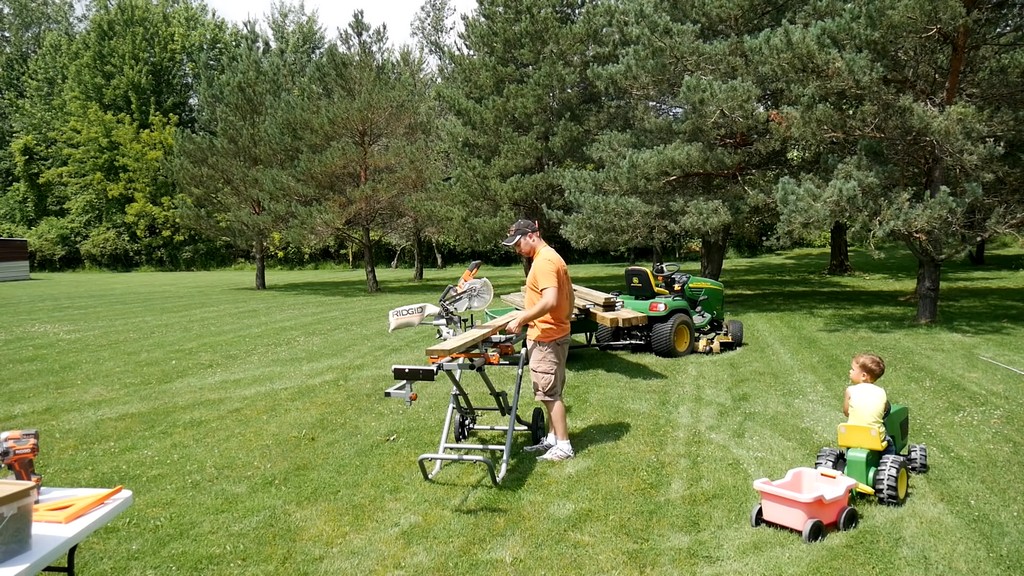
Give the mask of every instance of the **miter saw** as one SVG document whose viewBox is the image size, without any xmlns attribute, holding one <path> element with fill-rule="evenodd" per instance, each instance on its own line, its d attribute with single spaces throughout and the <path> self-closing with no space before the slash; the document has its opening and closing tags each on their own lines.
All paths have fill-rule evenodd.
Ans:
<svg viewBox="0 0 1024 576">
<path fill-rule="evenodd" d="M 437 327 L 437 337 L 444 341 L 464 331 L 472 320 L 463 316 L 468 312 L 483 311 L 492 301 L 494 293 L 491 283 L 485 278 L 476 278 L 482 261 L 473 261 L 462 275 L 457 284 L 449 284 L 440 297 L 437 305 L 427 303 L 405 306 L 392 310 L 389 315 L 389 332 L 395 329 L 425 324 Z"/>
</svg>

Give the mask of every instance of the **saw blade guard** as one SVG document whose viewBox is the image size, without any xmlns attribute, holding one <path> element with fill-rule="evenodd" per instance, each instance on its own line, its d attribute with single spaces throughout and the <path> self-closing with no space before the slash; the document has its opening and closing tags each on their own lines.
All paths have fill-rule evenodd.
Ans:
<svg viewBox="0 0 1024 576">
<path fill-rule="evenodd" d="M 475 278 L 464 283 L 459 291 L 448 296 L 449 303 L 456 312 L 477 311 L 481 311 L 487 308 L 493 299 L 494 291 L 492 286 L 488 279 L 484 278 Z"/>
</svg>

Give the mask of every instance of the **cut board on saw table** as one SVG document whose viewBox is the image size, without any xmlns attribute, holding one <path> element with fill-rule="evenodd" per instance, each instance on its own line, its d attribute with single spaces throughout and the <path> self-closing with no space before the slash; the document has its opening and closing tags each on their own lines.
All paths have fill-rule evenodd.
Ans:
<svg viewBox="0 0 1024 576">
<path fill-rule="evenodd" d="M 504 329 L 508 323 L 515 318 L 518 312 L 509 312 L 509 313 L 468 330 L 461 334 L 427 348 L 425 353 L 429 357 L 436 357 L 441 358 L 462 352 L 468 349 Z"/>
</svg>

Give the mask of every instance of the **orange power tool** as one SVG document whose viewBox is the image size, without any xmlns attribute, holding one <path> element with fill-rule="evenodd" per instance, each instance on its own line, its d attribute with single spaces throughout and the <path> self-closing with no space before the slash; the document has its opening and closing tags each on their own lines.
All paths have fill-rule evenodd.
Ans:
<svg viewBox="0 0 1024 576">
<path fill-rule="evenodd" d="M 0 462 L 13 472 L 17 480 L 36 482 L 37 487 L 41 484 L 41 476 L 35 472 L 34 461 L 39 452 L 39 437 L 37 429 L 25 429 L 8 431 L 0 433 Z"/>
</svg>

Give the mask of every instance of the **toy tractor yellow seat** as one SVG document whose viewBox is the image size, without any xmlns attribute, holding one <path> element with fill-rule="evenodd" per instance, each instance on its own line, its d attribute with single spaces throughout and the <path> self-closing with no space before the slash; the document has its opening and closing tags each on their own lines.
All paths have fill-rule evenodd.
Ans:
<svg viewBox="0 0 1024 576">
<path fill-rule="evenodd" d="M 626 268 L 625 275 L 627 294 L 637 299 L 647 300 L 662 296 L 668 295 L 669 291 L 656 285 L 653 273 L 647 268 L 636 266 L 631 266 Z"/>
<path fill-rule="evenodd" d="M 841 424 L 837 427 L 837 441 L 839 449 L 827 447 L 819 451 L 814 466 L 837 470 L 858 481 L 861 486 L 858 491 L 875 495 L 880 503 L 890 505 L 903 505 L 909 492 L 909 472 L 923 473 L 928 471 L 926 446 L 922 445 L 910 445 L 907 453 L 901 454 L 907 447 L 907 436 L 909 425 L 909 409 L 902 405 L 893 405 L 884 423 L 886 432 L 892 441 L 895 454 L 883 454 L 888 445 L 885 438 L 876 427 Z"/>
</svg>

